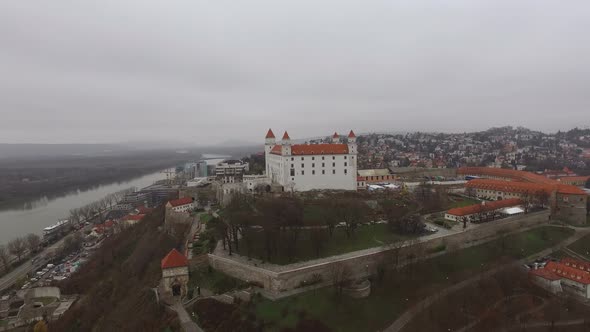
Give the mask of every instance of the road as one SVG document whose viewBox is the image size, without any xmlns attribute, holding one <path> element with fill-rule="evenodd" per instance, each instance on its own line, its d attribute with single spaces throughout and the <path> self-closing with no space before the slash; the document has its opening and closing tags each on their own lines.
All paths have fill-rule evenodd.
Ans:
<svg viewBox="0 0 590 332">
<path fill-rule="evenodd" d="M 23 263 L 7 274 L 0 279 L 0 293 L 11 287 L 20 279 L 26 276 L 30 273 L 44 266 L 48 261 L 42 258 L 46 257 L 45 256 L 54 252 L 61 246 L 65 238 L 65 237 L 60 240 L 54 244 L 47 248 L 33 257 L 29 257 L 24 260 Z M 33 258 L 35 259 L 35 264 L 31 263 Z"/>
</svg>

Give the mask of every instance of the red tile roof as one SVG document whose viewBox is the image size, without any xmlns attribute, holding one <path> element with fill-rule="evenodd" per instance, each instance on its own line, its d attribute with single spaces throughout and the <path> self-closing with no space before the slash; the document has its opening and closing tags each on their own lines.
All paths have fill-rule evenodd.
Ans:
<svg viewBox="0 0 590 332">
<path fill-rule="evenodd" d="M 446 212 L 451 215 L 462 216 L 469 215 L 481 212 L 485 212 L 497 210 L 502 208 L 511 207 L 523 204 L 522 200 L 515 198 L 511 198 L 513 199 L 509 199 L 494 201 L 489 201 L 484 204 L 476 204 L 468 206 L 450 209 Z"/>
<path fill-rule="evenodd" d="M 549 270 L 545 268 L 540 268 L 542 269 L 531 270 L 530 269 L 529 274 L 544 278 L 544 279 L 552 281 L 560 280 L 561 278 L 560 276 L 550 270 Z"/>
<path fill-rule="evenodd" d="M 184 205 L 191 204 L 193 201 L 194 200 L 190 197 L 185 197 L 178 199 L 169 201 L 169 203 L 173 206 L 171 207 L 176 207 Z"/>
<path fill-rule="evenodd" d="M 458 169 L 458 174 L 471 175 L 478 175 L 496 177 L 513 180 L 514 181 L 496 180 L 496 185 L 499 185 L 501 181 L 505 184 L 515 185 L 511 188 L 516 188 L 517 184 L 531 185 L 527 190 L 525 186 L 518 187 L 520 191 L 514 191 L 517 192 L 521 192 L 533 190 L 537 191 L 543 187 L 542 189 L 549 193 L 556 191 L 561 194 L 582 195 L 587 194 L 581 189 L 571 185 L 562 184 L 558 181 L 539 175 L 533 173 L 508 169 L 481 167 L 463 167 Z M 476 179 L 468 182 L 468 184 L 474 181 L 479 181 L 483 179 Z"/>
<path fill-rule="evenodd" d="M 140 206 L 135 209 L 140 213 L 138 214 L 146 214 L 154 210 L 152 208 L 148 208 L 144 206 Z"/>
<path fill-rule="evenodd" d="M 348 154 L 349 152 L 347 144 L 300 144 L 296 145 L 291 145 L 291 154 L 295 156 L 296 155 L 318 155 L 341 154 Z M 280 155 L 282 154 L 282 145 L 275 145 L 270 153 Z"/>
<path fill-rule="evenodd" d="M 581 260 L 577 260 L 572 258 L 566 257 L 561 260 L 561 263 L 583 271 L 587 271 L 590 272 L 590 262 L 583 261 Z"/>
<path fill-rule="evenodd" d="M 347 144 L 301 144 L 299 145 L 293 145 L 291 149 L 293 155 L 314 155 L 337 154 L 347 154 L 349 153 Z"/>
<path fill-rule="evenodd" d="M 275 136 L 272 130 L 270 128 L 267 133 L 265 138 L 275 138 Z"/>
<path fill-rule="evenodd" d="M 281 155 L 282 153 L 282 146 L 280 145 L 275 145 L 271 150 L 271 152 L 269 153 L 274 154 Z"/>
<path fill-rule="evenodd" d="M 284 140 L 290 140 L 290 138 L 286 130 L 282 138 Z"/>
<path fill-rule="evenodd" d="M 356 138 L 356 136 L 354 132 L 352 131 L 354 130 L 351 130 L 348 136 L 348 138 Z"/>
<path fill-rule="evenodd" d="M 132 220 L 137 221 L 142 220 L 145 215 L 143 214 L 138 214 L 136 215 L 128 215 L 123 219 L 126 220 Z"/>
<path fill-rule="evenodd" d="M 186 257 L 178 251 L 176 249 L 172 249 L 161 261 L 161 268 L 164 269 L 189 266 L 188 265 L 188 261 Z"/>
<path fill-rule="evenodd" d="M 551 272 L 556 274 L 556 275 L 579 283 L 586 284 L 586 285 L 590 284 L 590 272 L 581 270 L 565 264 L 561 262 L 549 262 L 543 269 Z"/>
</svg>

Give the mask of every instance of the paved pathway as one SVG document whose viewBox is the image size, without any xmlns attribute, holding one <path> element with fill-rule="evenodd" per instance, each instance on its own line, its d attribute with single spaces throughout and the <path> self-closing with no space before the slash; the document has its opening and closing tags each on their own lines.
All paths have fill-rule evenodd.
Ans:
<svg viewBox="0 0 590 332">
<path fill-rule="evenodd" d="M 481 275 L 478 275 L 449 287 L 443 290 L 436 295 L 430 296 L 417 303 L 401 315 L 394 323 L 384 330 L 384 332 L 396 332 L 400 331 L 415 317 L 434 303 L 439 299 L 463 288 L 483 278 L 491 276 L 502 270 L 512 267 L 519 266 L 532 259 L 549 255 L 553 252 L 569 245 L 586 235 L 590 233 L 590 229 L 582 229 L 576 228 L 576 234 L 556 245 L 550 248 L 515 262 L 494 268 L 485 272 Z"/>
<path fill-rule="evenodd" d="M 204 332 L 192 319 L 182 304 L 178 299 L 170 308 L 176 312 L 177 312 L 180 322 L 182 327 L 185 332 Z"/>
</svg>

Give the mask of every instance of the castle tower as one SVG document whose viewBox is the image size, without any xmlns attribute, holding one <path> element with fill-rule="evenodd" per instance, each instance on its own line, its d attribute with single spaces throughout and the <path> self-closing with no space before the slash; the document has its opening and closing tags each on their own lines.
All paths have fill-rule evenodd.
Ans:
<svg viewBox="0 0 590 332">
<path fill-rule="evenodd" d="M 357 148 L 356 137 L 355 133 L 351 130 L 348 136 L 348 142 L 349 154 L 356 155 L 357 155 Z"/>
<path fill-rule="evenodd" d="M 291 140 L 286 130 L 282 138 L 282 147 L 283 145 L 282 151 L 282 155 L 285 156 L 290 156 L 291 154 Z"/>
<path fill-rule="evenodd" d="M 266 175 L 269 176 L 270 172 L 270 167 L 268 162 L 269 158 L 269 155 L 271 151 L 276 144 L 276 139 L 274 134 L 272 130 L 270 129 L 269 129 L 266 135 L 265 140 L 265 149 L 266 171 Z"/>
<path fill-rule="evenodd" d="M 332 137 L 332 143 L 339 143 L 340 141 L 340 137 L 337 132 L 335 132 Z"/>
</svg>

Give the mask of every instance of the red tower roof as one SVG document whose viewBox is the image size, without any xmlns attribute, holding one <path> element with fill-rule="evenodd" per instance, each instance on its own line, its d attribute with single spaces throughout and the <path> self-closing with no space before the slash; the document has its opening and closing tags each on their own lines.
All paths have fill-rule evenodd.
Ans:
<svg viewBox="0 0 590 332">
<path fill-rule="evenodd" d="M 188 266 L 188 262 L 187 258 L 178 251 L 175 249 L 173 249 L 162 259 L 161 264 L 161 268 L 164 269 Z"/>
<path fill-rule="evenodd" d="M 336 131 L 333 135 L 333 138 L 339 138 L 339 136 L 337 132 Z"/>
<path fill-rule="evenodd" d="M 270 128 L 267 133 L 265 138 L 270 139 L 268 138 L 273 138 L 274 140 L 275 136 L 272 130 Z"/>
<path fill-rule="evenodd" d="M 356 138 L 356 136 L 354 132 L 352 131 L 354 130 L 351 130 L 348 136 L 348 138 Z"/>
<path fill-rule="evenodd" d="M 284 140 L 290 140 L 290 138 L 286 130 L 282 138 Z"/>
</svg>

